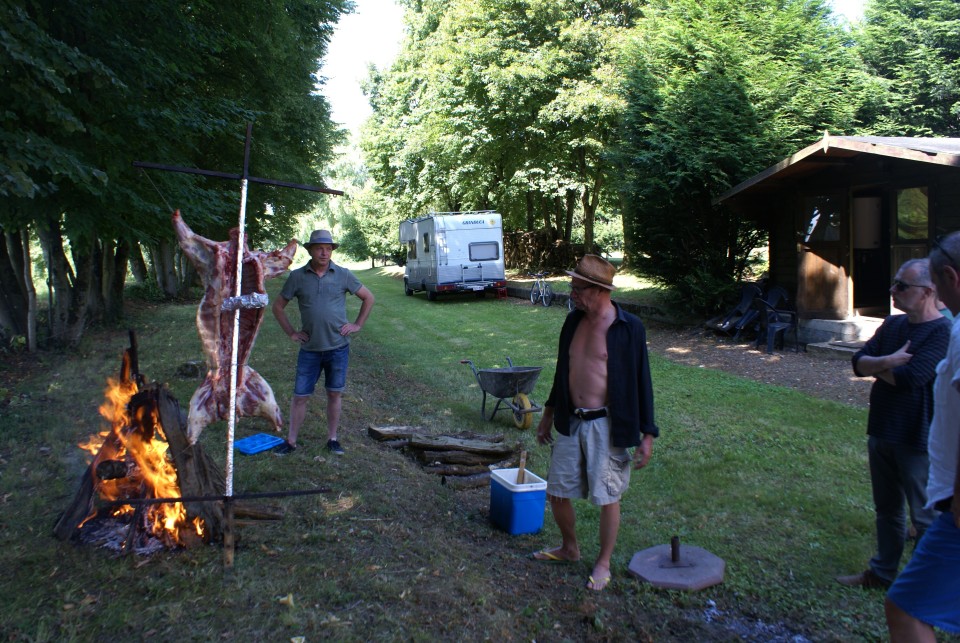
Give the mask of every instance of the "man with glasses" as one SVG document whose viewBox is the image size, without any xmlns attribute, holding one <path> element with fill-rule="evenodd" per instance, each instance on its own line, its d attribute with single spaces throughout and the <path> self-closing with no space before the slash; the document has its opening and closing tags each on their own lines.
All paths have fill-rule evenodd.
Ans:
<svg viewBox="0 0 960 643">
<path fill-rule="evenodd" d="M 631 460 L 638 470 L 648 463 L 658 430 L 654 423 L 652 387 L 644 328 L 640 320 L 611 301 L 615 267 L 598 255 L 585 255 L 570 274 L 572 278 L 571 295 L 577 309 L 568 315 L 561 331 L 555 378 L 537 430 L 537 443 L 553 445 L 547 487 L 552 513 L 561 533 L 562 543 L 558 548 L 534 552 L 534 560 L 572 562 L 581 559 L 575 529 L 576 519 L 572 501 L 584 497 L 600 507 L 600 549 L 586 587 L 595 591 L 603 590 L 611 579 L 610 565 L 620 523 L 620 498 L 629 484 Z M 554 426 L 558 433 L 555 440 L 551 432 Z M 637 446 L 634 456 L 627 450 Z"/>
<path fill-rule="evenodd" d="M 952 325 L 948 353 L 937 367 L 937 374 L 934 386 L 934 413 L 929 432 L 928 451 L 930 464 L 927 486 L 928 507 L 942 512 L 935 518 L 904 569 L 888 591 L 885 603 L 886 618 L 891 640 L 895 643 L 935 641 L 934 627 L 960 635 L 960 327 L 956 322 Z M 935 243 L 930 255 L 930 273 L 939 297 L 956 317 L 960 310 L 960 265 L 956 260 L 960 255 L 960 233 L 954 233 Z"/>
<path fill-rule="evenodd" d="M 890 291 L 895 307 L 907 314 L 889 315 L 872 338 L 852 358 L 854 374 L 861 377 L 872 376 L 875 380 L 871 388 L 868 421 L 868 453 L 875 513 L 877 549 L 864 572 L 835 579 L 841 584 L 872 589 L 887 589 L 897 575 L 907 536 L 905 504 L 909 507 L 910 522 L 919 541 L 933 520 L 935 512 L 925 508 L 928 467 L 927 437 L 933 413 L 933 383 L 938 362 L 944 357 L 949 340 L 950 322 L 938 311 L 938 298 L 930 277 L 928 259 L 913 259 L 904 263 L 898 271 Z"/>
</svg>

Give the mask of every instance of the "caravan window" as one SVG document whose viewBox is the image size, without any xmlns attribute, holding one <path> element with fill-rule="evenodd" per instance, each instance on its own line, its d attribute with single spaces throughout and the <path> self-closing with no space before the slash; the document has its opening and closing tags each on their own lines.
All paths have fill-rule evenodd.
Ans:
<svg viewBox="0 0 960 643">
<path fill-rule="evenodd" d="M 497 242 L 478 242 L 469 244 L 469 257 L 470 261 L 487 261 L 499 259 L 499 246 Z"/>
<path fill-rule="evenodd" d="M 429 251 L 429 233 L 424 233 L 423 236 L 423 250 L 425 254 L 430 252 Z"/>
<path fill-rule="evenodd" d="M 408 244 L 407 258 L 412 260 L 417 258 L 417 249 L 416 245 L 415 240 L 410 240 Z"/>
</svg>

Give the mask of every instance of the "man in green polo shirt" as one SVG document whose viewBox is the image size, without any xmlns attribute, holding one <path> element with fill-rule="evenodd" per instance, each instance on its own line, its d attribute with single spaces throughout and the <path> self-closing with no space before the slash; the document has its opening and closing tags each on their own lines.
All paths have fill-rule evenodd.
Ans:
<svg viewBox="0 0 960 643">
<path fill-rule="evenodd" d="M 294 392 L 291 404 L 288 439 L 274 451 L 282 455 L 296 450 L 299 430 L 305 418 L 308 399 L 313 393 L 321 375 L 325 375 L 325 386 L 327 397 L 327 449 L 338 455 L 345 453 L 338 440 L 338 427 L 341 411 L 342 392 L 345 388 L 349 353 L 350 335 L 360 331 L 374 306 L 374 296 L 349 270 L 331 262 L 332 252 L 338 247 L 328 230 L 315 230 L 304 246 L 312 258 L 307 264 L 291 272 L 279 295 L 272 304 L 273 313 L 284 332 L 300 346 Z M 362 302 L 356 321 L 348 322 L 346 314 L 346 293 L 356 295 Z M 297 299 L 302 328 L 297 331 L 286 316 L 285 308 L 293 298 Z"/>
</svg>

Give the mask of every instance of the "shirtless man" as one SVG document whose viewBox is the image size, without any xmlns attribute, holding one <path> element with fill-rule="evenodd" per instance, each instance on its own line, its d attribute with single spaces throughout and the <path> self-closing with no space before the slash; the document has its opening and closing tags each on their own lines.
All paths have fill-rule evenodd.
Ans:
<svg viewBox="0 0 960 643">
<path fill-rule="evenodd" d="M 651 456 L 654 439 L 660 434 L 653 417 L 653 397 L 644 327 L 637 317 L 623 310 L 611 300 L 615 267 L 600 257 L 587 254 L 569 274 L 572 278 L 571 295 L 577 309 L 568 316 L 561 331 L 555 378 L 537 430 L 537 443 L 553 445 L 547 490 L 554 519 L 561 533 L 562 543 L 558 548 L 534 552 L 533 559 L 544 561 L 577 561 L 581 557 L 575 530 L 576 518 L 572 498 L 585 498 L 600 507 L 600 550 L 587 584 L 588 589 L 603 590 L 611 579 L 611 559 L 620 525 L 620 498 L 629 484 L 631 459 L 636 469 L 645 467 Z M 635 459 L 628 449 L 636 446 Z M 558 429 L 556 439 L 552 434 L 552 428 Z"/>
</svg>

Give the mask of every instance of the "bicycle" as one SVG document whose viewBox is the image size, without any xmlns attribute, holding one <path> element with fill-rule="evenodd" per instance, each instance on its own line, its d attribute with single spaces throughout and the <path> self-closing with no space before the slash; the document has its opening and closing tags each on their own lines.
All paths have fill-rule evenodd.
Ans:
<svg viewBox="0 0 960 643">
<path fill-rule="evenodd" d="M 531 303 L 535 305 L 539 300 L 543 307 L 548 307 L 552 304 L 553 298 L 553 293 L 549 283 L 544 279 L 548 272 L 543 271 L 529 274 L 535 280 L 530 292 L 530 297 Z"/>
</svg>

